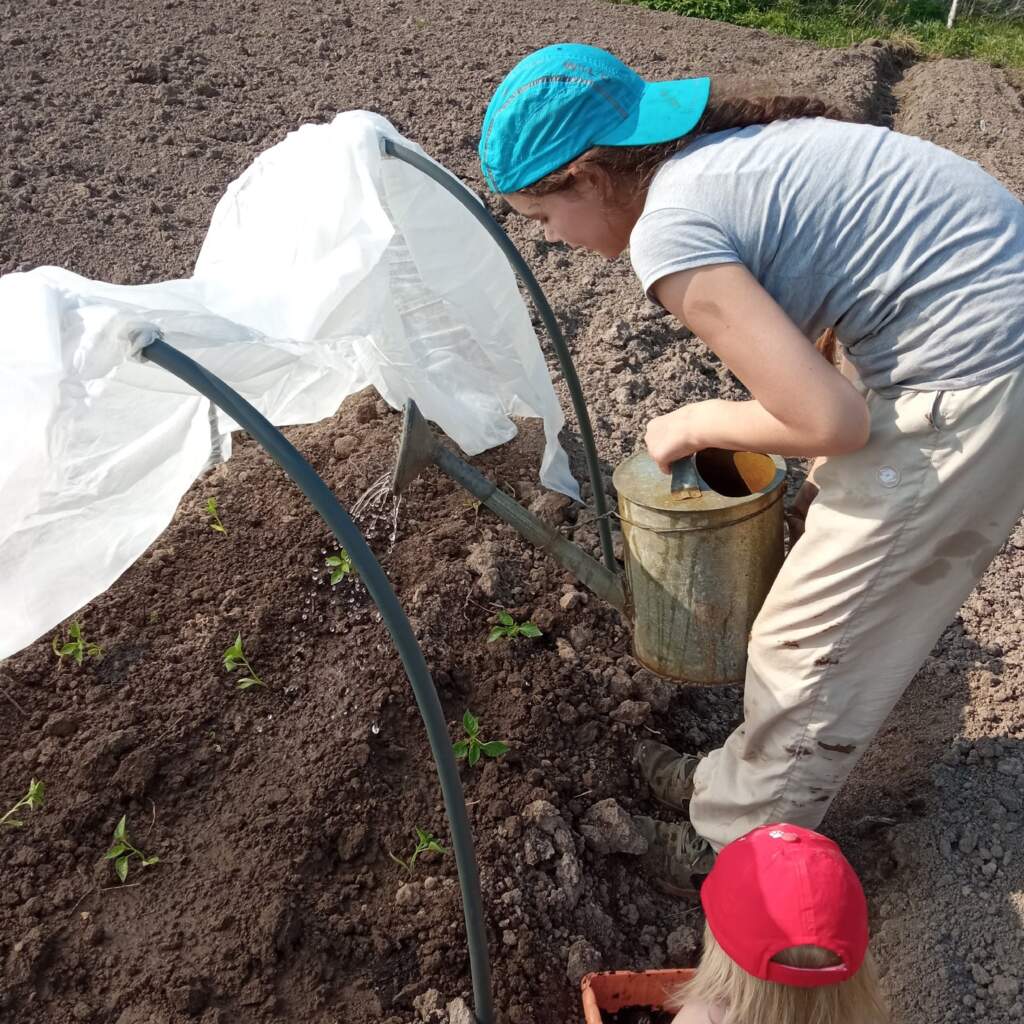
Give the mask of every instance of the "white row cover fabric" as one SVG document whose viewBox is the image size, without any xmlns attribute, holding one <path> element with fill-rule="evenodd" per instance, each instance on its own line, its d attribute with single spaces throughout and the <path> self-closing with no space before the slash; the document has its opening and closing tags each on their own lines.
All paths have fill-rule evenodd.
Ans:
<svg viewBox="0 0 1024 1024">
<path fill-rule="evenodd" d="M 326 125 L 305 125 L 258 158 L 221 198 L 191 278 L 138 286 L 107 285 L 51 266 L 0 277 L 0 660 L 25 647 L 110 586 L 165 529 L 182 496 L 205 467 L 230 453 L 230 431 L 238 426 L 167 372 L 137 354 L 139 326 L 156 324 L 167 341 L 219 376 L 277 425 L 313 422 L 333 414 L 345 397 L 371 384 L 396 409 L 410 397 L 470 456 L 509 440 L 517 433 L 511 416 L 542 416 L 547 440 L 541 482 L 578 499 L 578 489 L 556 436 L 564 421 L 535 333 L 505 256 L 466 209 L 421 171 L 381 155 L 380 135 L 409 144 L 381 116 L 354 110 Z"/>
</svg>

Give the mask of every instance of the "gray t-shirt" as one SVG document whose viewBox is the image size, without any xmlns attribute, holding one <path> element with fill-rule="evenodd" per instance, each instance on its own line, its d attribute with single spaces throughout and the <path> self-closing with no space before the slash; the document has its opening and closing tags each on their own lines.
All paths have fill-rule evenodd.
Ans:
<svg viewBox="0 0 1024 1024">
<path fill-rule="evenodd" d="M 742 262 L 810 340 L 832 326 L 865 384 L 870 388 L 955 389 L 986 382 L 1024 362 L 1024 205 L 977 165 L 931 143 L 878 127 L 842 123 L 820 118 L 780 122 L 708 135 L 665 163 L 657 172 L 630 240 L 631 261 L 645 291 L 667 274 L 706 265 Z"/>
</svg>

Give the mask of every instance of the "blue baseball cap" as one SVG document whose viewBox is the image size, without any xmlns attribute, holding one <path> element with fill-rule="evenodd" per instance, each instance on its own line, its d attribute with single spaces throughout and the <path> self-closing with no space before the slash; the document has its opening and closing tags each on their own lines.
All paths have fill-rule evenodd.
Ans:
<svg viewBox="0 0 1024 1024">
<path fill-rule="evenodd" d="M 711 82 L 707 77 L 649 83 L 608 51 L 592 46 L 571 43 L 546 46 L 522 59 L 499 85 L 486 110 L 479 147 L 480 166 L 492 191 L 508 194 L 529 186 L 594 146 L 638 146 L 670 141 L 693 130 L 705 110 Z"/>
</svg>

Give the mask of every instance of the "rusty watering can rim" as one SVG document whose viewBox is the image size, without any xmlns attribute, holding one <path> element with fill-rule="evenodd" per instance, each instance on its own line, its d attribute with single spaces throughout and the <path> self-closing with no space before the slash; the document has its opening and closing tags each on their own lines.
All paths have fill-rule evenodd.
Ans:
<svg viewBox="0 0 1024 1024">
<path fill-rule="evenodd" d="M 778 455 L 755 452 L 738 452 L 737 455 L 754 456 L 770 463 L 775 471 L 765 485 L 746 494 L 735 496 L 721 494 L 710 486 L 698 469 L 696 475 L 701 487 L 700 497 L 672 494 L 670 477 L 662 473 L 647 451 L 641 450 L 621 462 L 613 472 L 613 482 L 620 499 L 634 506 L 662 513 L 709 513 L 737 509 L 741 506 L 761 501 L 783 484 L 787 470 L 785 460 Z"/>
</svg>

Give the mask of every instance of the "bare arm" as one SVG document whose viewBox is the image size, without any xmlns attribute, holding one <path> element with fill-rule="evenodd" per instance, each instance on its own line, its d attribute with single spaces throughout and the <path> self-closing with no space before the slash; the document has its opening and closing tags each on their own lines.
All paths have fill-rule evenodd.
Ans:
<svg viewBox="0 0 1024 1024">
<path fill-rule="evenodd" d="M 692 404 L 651 421 L 645 438 L 649 451 L 665 471 L 673 460 L 705 447 L 769 451 L 784 455 L 815 456 L 856 451 L 867 443 L 870 424 L 865 400 L 837 369 L 824 360 L 755 278 L 741 264 L 721 264 L 673 274 L 659 281 L 653 290 L 661 304 L 694 331 L 747 387 L 754 399 L 740 402 L 713 400 Z"/>
</svg>

